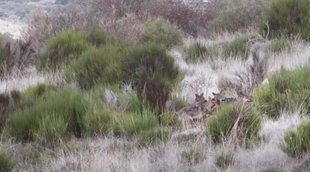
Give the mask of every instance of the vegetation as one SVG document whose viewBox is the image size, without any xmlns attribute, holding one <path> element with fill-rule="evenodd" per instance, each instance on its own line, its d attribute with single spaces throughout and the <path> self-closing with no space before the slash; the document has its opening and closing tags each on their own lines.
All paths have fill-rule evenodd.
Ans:
<svg viewBox="0 0 310 172">
<path fill-rule="evenodd" d="M 225 169 L 230 165 L 233 163 L 233 155 L 230 153 L 224 153 L 223 151 L 223 153 L 216 157 L 216 161 L 215 162 L 216 166 L 220 167 L 221 169 Z"/>
<path fill-rule="evenodd" d="M 171 48 L 173 46 L 178 45 L 182 43 L 182 33 L 178 28 L 178 27 L 170 23 L 170 22 L 160 18 L 148 22 L 144 24 L 143 40 L 146 42 L 154 42 L 158 44 L 161 44 L 167 47 L 167 48 Z"/>
<path fill-rule="evenodd" d="M 139 141 L 140 145 L 145 146 L 157 144 L 162 142 L 166 142 L 169 138 L 169 132 L 165 128 L 157 127 L 146 131 L 142 131 L 140 135 L 140 139 Z"/>
<path fill-rule="evenodd" d="M 275 118 L 279 117 L 280 110 L 293 110 L 297 108 L 301 107 L 307 111 L 305 112 L 310 112 L 310 99 L 309 95 L 310 95 L 309 89 L 310 79 L 309 80 L 310 68 L 308 67 L 304 67 L 291 71 L 285 69 L 281 69 L 278 73 L 274 74 L 269 80 L 269 84 L 256 89 L 253 96 L 256 107 L 260 114 L 265 114 L 271 117 Z"/>
<path fill-rule="evenodd" d="M 225 105 L 221 106 L 215 114 L 211 116 L 206 125 L 206 133 L 210 138 L 213 142 L 217 143 L 225 141 L 233 133 L 231 133 L 236 122 L 238 122 L 236 130 L 238 130 L 237 135 L 238 138 L 246 143 L 250 140 L 252 140 L 258 137 L 258 132 L 260 128 L 261 120 L 259 114 L 255 113 L 251 109 L 247 109 L 238 104 L 234 104 L 232 105 Z M 240 116 L 239 122 L 237 120 L 239 114 Z"/>
<path fill-rule="evenodd" d="M 2 150 L 0 150 L 0 171 L 3 172 L 10 172 L 12 171 L 14 166 L 14 162 L 11 158 L 11 157 L 7 155 L 7 153 Z"/>
<path fill-rule="evenodd" d="M 25 94 L 22 95 L 22 100 L 26 99 L 25 103 L 26 107 L 21 106 L 12 116 L 8 123 L 8 131 L 10 135 L 21 141 L 25 141 L 38 140 L 44 143 L 55 142 L 59 141 L 59 139 L 64 139 L 69 137 L 73 135 L 77 137 L 81 137 L 84 133 L 85 129 L 83 122 L 83 117 L 87 110 L 87 103 L 84 98 L 82 93 L 72 89 L 66 88 L 61 89 L 49 90 L 43 93 L 39 97 L 35 97 L 35 96 L 31 99 L 27 100 L 27 93 L 32 92 L 32 90 L 28 90 Z M 33 89 L 36 90 L 37 88 Z"/>
<path fill-rule="evenodd" d="M 285 50 L 289 50 L 291 47 L 290 43 L 288 39 L 284 37 L 280 37 L 282 38 L 276 38 L 272 40 L 271 41 L 268 48 L 269 50 L 270 51 L 275 53 L 284 51 Z"/>
<path fill-rule="evenodd" d="M 182 154 L 181 155 L 184 160 L 188 163 L 192 165 L 195 165 L 201 163 L 205 158 L 205 156 L 200 152 L 194 149 L 189 149 L 189 150 L 182 152 Z"/>
<path fill-rule="evenodd" d="M 271 6 L 271 7 L 266 9 L 264 22 L 261 25 L 261 31 L 266 34 L 269 33 L 269 38 L 285 36 L 291 37 L 289 36 L 299 36 L 304 39 L 309 40 L 310 36 L 310 21 L 308 20 L 310 16 L 309 8 L 310 6 L 310 2 L 307 0 L 276 0 Z M 268 25 L 265 24 L 268 23 Z"/>
<path fill-rule="evenodd" d="M 85 37 L 81 32 L 72 30 L 67 30 L 53 37 L 48 40 L 45 53 L 41 54 L 39 65 L 41 69 L 54 70 L 58 69 L 64 65 L 67 64 L 73 60 L 76 60 L 82 52 L 88 49 L 89 45 Z"/>
<path fill-rule="evenodd" d="M 248 58 L 247 57 L 247 43 L 248 39 L 245 37 L 239 37 L 237 38 L 236 38 L 230 42 L 226 43 L 223 48 L 223 53 L 226 58 L 231 56 L 235 57 L 236 56 L 240 56 L 244 59 Z"/>
<path fill-rule="evenodd" d="M 93 25 L 95 26 L 92 26 L 87 36 L 87 40 L 92 44 L 96 46 L 101 46 L 107 44 L 107 43 L 111 43 L 111 39 L 112 39 L 108 34 L 97 25 Z"/>
<path fill-rule="evenodd" d="M 89 89 L 98 84 L 114 84 L 118 83 L 122 80 L 121 67 L 121 60 L 125 57 L 126 53 L 126 49 L 123 47 L 112 45 L 108 45 L 98 48 L 91 48 L 81 54 L 80 58 L 78 59 L 67 69 L 66 74 L 68 81 L 76 81 L 81 88 L 85 89 Z"/>
<path fill-rule="evenodd" d="M 179 72 L 178 68 L 175 64 L 173 58 L 166 54 L 165 48 L 156 44 L 152 43 L 147 43 L 134 48 L 131 52 L 125 62 L 123 67 L 125 80 L 129 83 L 133 83 L 136 90 L 141 101 L 145 102 L 158 111 L 162 111 L 165 107 L 165 105 L 170 93 L 178 78 Z"/>
<path fill-rule="evenodd" d="M 199 42 L 197 42 L 191 45 L 186 49 L 185 48 L 186 56 L 186 60 L 189 62 L 198 62 L 203 60 L 207 60 L 215 58 L 219 56 L 219 49 L 217 45 L 206 46 Z"/>
<path fill-rule="evenodd" d="M 306 153 L 309 153 L 310 149 L 310 121 L 308 120 L 299 125 L 296 130 L 292 130 L 285 133 L 283 146 L 283 150 L 292 156 L 300 156 Z"/>
<path fill-rule="evenodd" d="M 1 38 L 0 40 L 0 76 L 2 76 L 4 74 L 6 62 L 5 61 L 5 50 L 3 46 L 2 47 Z"/>
</svg>

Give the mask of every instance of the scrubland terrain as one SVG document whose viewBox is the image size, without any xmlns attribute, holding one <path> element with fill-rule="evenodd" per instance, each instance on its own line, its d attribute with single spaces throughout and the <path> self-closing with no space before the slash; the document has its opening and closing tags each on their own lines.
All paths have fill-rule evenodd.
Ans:
<svg viewBox="0 0 310 172">
<path fill-rule="evenodd" d="M 1 35 L 0 60 L 0 172 L 17 171 L 180 171 L 255 171 L 259 172 L 280 171 L 309 171 L 310 167 L 310 21 L 310 1 L 303 0 L 211 0 L 207 2 L 195 1 L 186 2 L 169 0 L 163 1 L 136 0 L 132 1 L 89 0 L 82 3 L 75 3 L 65 6 L 56 6 L 48 10 L 35 10 L 25 28 L 20 34 Z M 69 2 L 63 0 L 60 4 Z"/>
</svg>

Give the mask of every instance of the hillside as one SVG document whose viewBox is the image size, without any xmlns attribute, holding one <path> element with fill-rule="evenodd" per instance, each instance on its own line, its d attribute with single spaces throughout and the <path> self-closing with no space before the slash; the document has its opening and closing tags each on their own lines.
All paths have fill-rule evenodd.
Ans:
<svg viewBox="0 0 310 172">
<path fill-rule="evenodd" d="M 146 0 L 128 1 L 93 0 L 85 1 L 45 1 L 14 1 L 1 5 L 7 9 L 0 9 L 9 15 L 0 18 L 0 29 L 11 34 L 0 34 L 0 172 L 19 171 L 202 171 L 225 171 L 229 172 L 242 171 L 309 171 L 310 167 L 310 25 L 310 2 L 306 0 L 230 0 L 217 0 L 184 2 L 171 0 L 161 1 L 150 1 Z M 8 10 L 10 3 L 16 9 L 26 10 L 24 18 Z"/>
</svg>

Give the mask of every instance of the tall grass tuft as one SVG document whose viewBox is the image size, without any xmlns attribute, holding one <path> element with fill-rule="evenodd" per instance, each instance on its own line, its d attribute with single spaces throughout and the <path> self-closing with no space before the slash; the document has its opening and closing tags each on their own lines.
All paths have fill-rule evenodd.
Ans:
<svg viewBox="0 0 310 172">
<path fill-rule="evenodd" d="M 0 149 L 0 172 L 11 172 L 13 169 L 15 163 L 14 162 L 10 156 L 4 151 Z"/>
<path fill-rule="evenodd" d="M 247 43 L 248 39 L 245 37 L 239 37 L 232 40 L 232 41 L 225 44 L 224 45 L 223 50 L 223 54 L 226 58 L 231 56 L 235 57 L 236 56 L 240 56 L 244 59 L 248 58 L 247 57 Z"/>
</svg>

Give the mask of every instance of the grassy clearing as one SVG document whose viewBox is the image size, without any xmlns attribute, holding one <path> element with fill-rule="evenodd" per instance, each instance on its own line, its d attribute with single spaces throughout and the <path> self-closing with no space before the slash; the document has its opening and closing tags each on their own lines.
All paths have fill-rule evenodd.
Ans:
<svg viewBox="0 0 310 172">
<path fill-rule="evenodd" d="M 257 88 L 254 92 L 253 99 L 254 97 L 254 103 L 259 113 L 269 115 L 267 116 L 275 118 L 279 117 L 279 115 L 281 110 L 294 110 L 301 107 L 301 108 L 306 110 L 306 112 L 310 112 L 310 86 L 310 81 L 309 77 L 310 73 L 310 67 L 304 67 L 291 71 L 284 69 L 273 75 L 269 80 L 269 85 L 264 86 Z"/>
<path fill-rule="evenodd" d="M 289 154 L 290 155 L 296 157 L 301 156 L 306 153 L 309 153 L 310 151 L 310 120 L 308 120 L 299 125 L 296 130 L 292 130 L 285 133 L 284 140 L 284 142 L 282 146 L 283 150 Z"/>
</svg>

